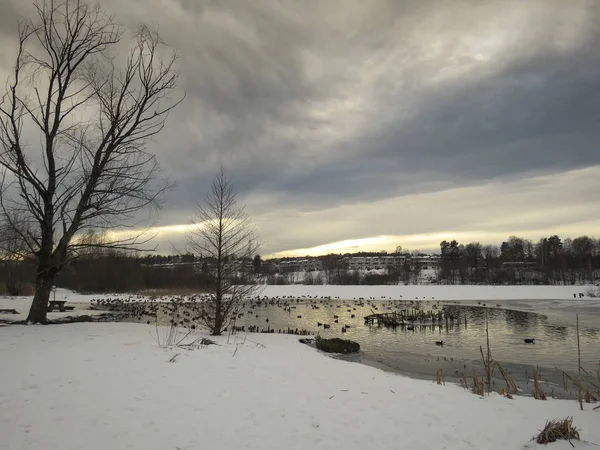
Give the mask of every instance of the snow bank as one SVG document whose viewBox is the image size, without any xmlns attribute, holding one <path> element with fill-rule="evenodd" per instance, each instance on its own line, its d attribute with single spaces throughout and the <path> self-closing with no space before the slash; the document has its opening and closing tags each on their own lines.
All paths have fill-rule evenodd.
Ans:
<svg viewBox="0 0 600 450">
<path fill-rule="evenodd" d="M 447 449 L 521 449 L 548 419 L 572 415 L 583 439 L 600 444 L 599 412 L 586 405 L 586 411 L 580 412 L 577 402 L 553 400 L 543 402 L 525 398 L 506 399 L 496 395 L 480 398 L 453 385 L 443 386 L 386 373 L 370 367 L 328 358 L 301 344 L 293 336 L 254 335 L 244 344 L 227 343 L 226 337 L 219 340 L 220 345 L 194 351 L 171 351 L 159 349 L 149 335 L 150 326 L 124 323 L 94 323 L 53 326 L 14 326 L 0 328 L 0 434 L 3 448 L 27 450 L 68 448 L 79 449 L 199 449 L 216 447 L 222 449 L 331 449 L 362 450 L 366 448 Z M 544 448 L 555 450 L 572 448 L 565 442 Z M 181 353 L 173 364 L 167 361 L 176 353 Z"/>
</svg>

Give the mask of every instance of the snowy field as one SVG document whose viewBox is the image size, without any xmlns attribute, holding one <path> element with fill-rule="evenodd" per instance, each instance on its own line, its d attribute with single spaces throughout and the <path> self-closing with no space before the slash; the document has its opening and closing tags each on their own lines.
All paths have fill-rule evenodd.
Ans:
<svg viewBox="0 0 600 450">
<path fill-rule="evenodd" d="M 128 323 L 87 323 L 49 326 L 9 326 L 0 328 L 0 356 L 2 363 L 0 374 L 0 448 L 26 450 L 69 449 L 151 449 L 164 450 L 218 448 L 223 449 L 331 449 L 361 450 L 372 448 L 507 450 L 538 447 L 529 441 L 548 420 L 572 415 L 583 440 L 600 444 L 600 412 L 588 404 L 581 413 L 577 402 L 558 400 L 538 401 L 520 396 L 510 400 L 495 394 L 481 398 L 454 385 L 441 386 L 384 372 L 374 368 L 329 358 L 298 342 L 295 336 L 250 335 L 246 342 L 218 338 L 219 345 L 196 350 L 165 350 L 158 347 L 150 335 L 154 327 Z M 553 450 L 571 449 L 565 441 L 542 448 Z M 575 441 L 576 448 L 598 448 Z M 167 362 L 179 352 L 175 362 Z"/>
</svg>

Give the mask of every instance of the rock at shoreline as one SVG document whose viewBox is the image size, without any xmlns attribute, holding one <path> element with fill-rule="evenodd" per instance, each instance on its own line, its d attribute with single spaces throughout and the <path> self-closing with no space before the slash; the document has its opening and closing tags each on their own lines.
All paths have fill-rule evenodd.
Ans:
<svg viewBox="0 0 600 450">
<path fill-rule="evenodd" d="M 345 354 L 352 353 L 356 353 L 360 351 L 360 345 L 354 341 L 337 338 L 328 339 L 320 338 L 316 338 L 316 347 L 320 350 L 329 353 L 340 353 Z"/>
</svg>

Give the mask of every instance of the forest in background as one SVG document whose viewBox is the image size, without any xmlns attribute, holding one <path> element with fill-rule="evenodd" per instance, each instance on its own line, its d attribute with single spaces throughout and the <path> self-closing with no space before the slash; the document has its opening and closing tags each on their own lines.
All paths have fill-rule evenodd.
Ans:
<svg viewBox="0 0 600 450">
<path fill-rule="evenodd" d="M 285 272 L 281 262 L 289 258 L 263 260 L 258 254 L 252 260 L 234 261 L 246 271 L 261 275 L 260 280 L 267 284 L 330 284 L 359 285 L 436 283 L 441 284 L 541 285 L 564 284 L 595 284 L 600 278 L 600 240 L 585 236 L 564 240 L 555 235 L 535 242 L 513 236 L 499 246 L 470 243 L 464 245 L 454 240 L 441 242 L 438 262 L 435 268 L 425 271 L 411 261 L 419 252 L 405 253 L 399 248 L 393 254 L 405 255 L 401 263 L 389 265 L 382 270 L 372 271 L 349 270 L 347 262 L 350 256 L 375 256 L 383 253 L 363 252 L 352 254 L 334 254 L 312 257 L 320 262 L 321 270 Z M 212 264 L 210 258 L 203 258 L 192 254 L 176 255 L 133 254 L 112 250 L 97 249 L 71 262 L 57 277 L 55 285 L 81 292 L 128 292 L 160 290 L 202 290 L 210 288 Z M 32 294 L 36 265 L 30 260 L 0 259 L 0 293 L 7 295 Z"/>
</svg>

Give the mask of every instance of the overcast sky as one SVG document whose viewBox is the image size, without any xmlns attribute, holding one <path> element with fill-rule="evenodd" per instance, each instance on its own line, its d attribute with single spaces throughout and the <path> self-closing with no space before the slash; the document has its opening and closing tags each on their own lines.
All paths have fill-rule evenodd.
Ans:
<svg viewBox="0 0 600 450">
<path fill-rule="evenodd" d="M 143 23 L 159 26 L 163 39 L 179 51 L 180 86 L 187 98 L 169 117 L 166 129 L 153 145 L 166 172 L 177 182 L 162 213 L 151 222 L 159 228 L 159 251 L 170 252 L 172 243 L 180 247 L 182 232 L 220 164 L 225 165 L 260 232 L 263 254 L 311 254 L 365 250 L 392 250 L 398 245 L 414 250 L 438 250 L 442 238 L 498 244 L 513 234 L 536 240 L 546 234 L 599 236 L 600 215 L 600 2 L 596 0 L 382 1 L 102 0 L 101 4 L 131 30 Z M 15 55 L 9 39 L 15 37 L 17 16 L 30 12 L 29 0 L 0 0 L 1 73 L 5 79 Z"/>
</svg>

